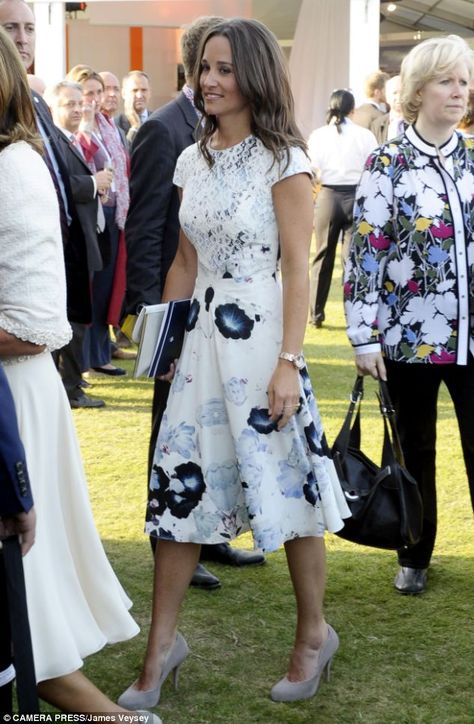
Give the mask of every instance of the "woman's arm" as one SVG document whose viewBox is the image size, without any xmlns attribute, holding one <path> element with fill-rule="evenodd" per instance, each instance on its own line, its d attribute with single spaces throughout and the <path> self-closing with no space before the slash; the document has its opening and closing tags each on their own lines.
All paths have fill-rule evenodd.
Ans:
<svg viewBox="0 0 474 724">
<path fill-rule="evenodd" d="M 197 273 L 197 256 L 194 248 L 191 244 L 182 230 L 180 232 L 177 252 L 172 264 L 167 274 L 161 301 L 165 302 L 173 300 L 190 298 L 193 294 Z M 165 375 L 158 377 L 171 383 L 175 373 L 176 364 L 171 364 L 169 372 Z"/>
<path fill-rule="evenodd" d="M 313 208 L 311 181 L 307 174 L 299 173 L 276 183 L 272 189 L 274 207 L 279 231 L 283 293 L 283 323 L 282 352 L 297 354 L 302 351 L 308 313 L 309 293 L 308 259 L 312 230 Z M 268 387 L 269 405 L 269 413 L 272 419 L 279 419 L 278 428 L 282 428 L 287 423 L 298 407 L 300 394 L 299 372 L 290 361 L 279 359 Z"/>
<path fill-rule="evenodd" d="M 197 260 L 196 251 L 187 238 L 181 229 L 180 233 L 178 247 L 174 260 L 167 274 L 162 297 L 163 302 L 173 300 L 190 298 L 194 290 L 197 273 Z"/>
<path fill-rule="evenodd" d="M 37 345 L 27 341 L 24 341 L 0 328 L 0 356 L 37 355 L 45 350 L 45 345 Z"/>
</svg>

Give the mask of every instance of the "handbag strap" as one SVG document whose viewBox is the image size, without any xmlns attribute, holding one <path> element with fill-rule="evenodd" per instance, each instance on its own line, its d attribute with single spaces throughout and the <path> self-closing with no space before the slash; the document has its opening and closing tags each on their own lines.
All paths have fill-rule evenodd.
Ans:
<svg viewBox="0 0 474 724">
<path fill-rule="evenodd" d="M 402 467 L 406 466 L 396 423 L 396 412 L 390 397 L 387 383 L 379 378 L 379 392 L 377 395 L 379 402 L 380 411 L 384 421 L 384 435 L 383 458 L 385 460 L 388 456 L 395 459 Z"/>
<path fill-rule="evenodd" d="M 350 397 L 349 407 L 343 424 L 333 444 L 333 449 L 344 455 L 347 451 L 349 445 L 358 449 L 360 446 L 360 403 L 363 396 L 363 377 L 359 375 L 356 379 Z M 357 412 L 353 426 L 351 429 L 352 419 L 357 407 Z"/>
</svg>

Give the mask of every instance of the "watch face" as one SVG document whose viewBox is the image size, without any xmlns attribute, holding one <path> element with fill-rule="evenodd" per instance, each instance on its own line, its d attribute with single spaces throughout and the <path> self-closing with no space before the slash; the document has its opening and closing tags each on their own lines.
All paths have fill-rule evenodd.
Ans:
<svg viewBox="0 0 474 724">
<path fill-rule="evenodd" d="M 302 370 L 305 365 L 305 362 L 304 357 L 301 353 L 300 355 L 296 355 L 294 359 L 294 363 L 298 370 Z"/>
</svg>

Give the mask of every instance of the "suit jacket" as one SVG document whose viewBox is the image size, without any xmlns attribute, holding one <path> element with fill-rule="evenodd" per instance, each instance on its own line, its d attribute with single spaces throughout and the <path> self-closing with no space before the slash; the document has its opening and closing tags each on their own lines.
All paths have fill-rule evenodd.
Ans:
<svg viewBox="0 0 474 724">
<path fill-rule="evenodd" d="M 67 315 L 70 322 L 89 324 L 92 318 L 90 287 L 90 281 L 87 266 L 86 243 L 79 219 L 70 181 L 69 173 L 66 161 L 64 157 L 64 145 L 62 139 L 64 135 L 54 124 L 49 108 L 42 97 L 36 93 L 32 92 L 35 111 L 47 136 L 56 160 L 67 200 L 68 210 L 71 220 L 66 239 L 63 235 L 66 274 L 67 296 Z M 63 202 L 58 198 L 59 204 Z"/>
<path fill-rule="evenodd" d="M 368 102 L 363 104 L 356 108 L 352 117 L 353 122 L 370 130 L 372 123 L 378 118 L 385 114 L 381 111 L 372 104 Z"/>
<path fill-rule="evenodd" d="M 387 141 L 388 133 L 388 129 L 390 121 L 390 113 L 386 113 L 381 116 L 377 117 L 371 124 L 370 129 L 374 134 L 376 138 L 379 145 L 383 145 Z"/>
<path fill-rule="evenodd" d="M 159 303 L 167 273 L 176 253 L 179 235 L 179 201 L 178 190 L 173 184 L 173 176 L 178 157 L 185 148 L 195 142 L 195 129 L 198 122 L 197 113 L 182 92 L 177 98 L 153 113 L 138 131 L 132 149 L 130 187 L 130 205 L 125 230 L 127 249 L 127 278 L 126 313 L 135 314 L 139 305 Z"/>
<path fill-rule="evenodd" d="M 69 140 L 64 133 L 60 133 L 59 139 L 68 172 L 76 212 L 85 241 L 87 253 L 87 264 L 90 273 L 103 269 L 103 254 L 106 250 L 100 248 L 97 229 L 98 196 L 95 192 L 95 186 L 92 178 L 93 174 L 82 155 Z"/>
<path fill-rule="evenodd" d="M 25 457 L 25 453 L 20 439 L 13 400 L 6 376 L 0 365 L 0 517 L 29 511 L 33 504 Z"/>
</svg>

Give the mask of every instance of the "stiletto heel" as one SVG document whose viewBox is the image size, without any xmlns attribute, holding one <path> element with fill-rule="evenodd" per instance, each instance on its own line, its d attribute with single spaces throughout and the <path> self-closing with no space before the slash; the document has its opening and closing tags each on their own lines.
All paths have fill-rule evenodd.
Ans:
<svg viewBox="0 0 474 724">
<path fill-rule="evenodd" d="M 173 681 L 174 689 L 176 690 L 178 689 L 180 670 L 181 664 L 177 665 L 179 666 L 176 666 L 172 673 L 173 673 Z"/>
<path fill-rule="evenodd" d="M 130 710 L 147 709 L 156 706 L 159 702 L 161 693 L 161 689 L 163 684 L 172 671 L 173 681 L 176 690 L 178 686 L 179 670 L 183 662 L 187 657 L 189 653 L 189 648 L 183 636 L 178 631 L 174 644 L 169 650 L 164 661 L 159 682 L 156 688 L 144 691 L 136 689 L 133 684 L 124 691 L 117 701 L 120 706 Z"/>
<path fill-rule="evenodd" d="M 286 676 L 282 679 L 272 688 L 270 696 L 273 701 L 280 702 L 286 702 L 302 700 L 310 698 L 315 695 L 319 687 L 323 674 L 328 682 L 330 677 L 330 671 L 333 657 L 339 647 L 339 639 L 336 633 L 332 627 L 328 625 L 328 638 L 320 650 L 318 664 L 314 676 L 306 680 L 298 682 L 289 681 Z"/>
</svg>

